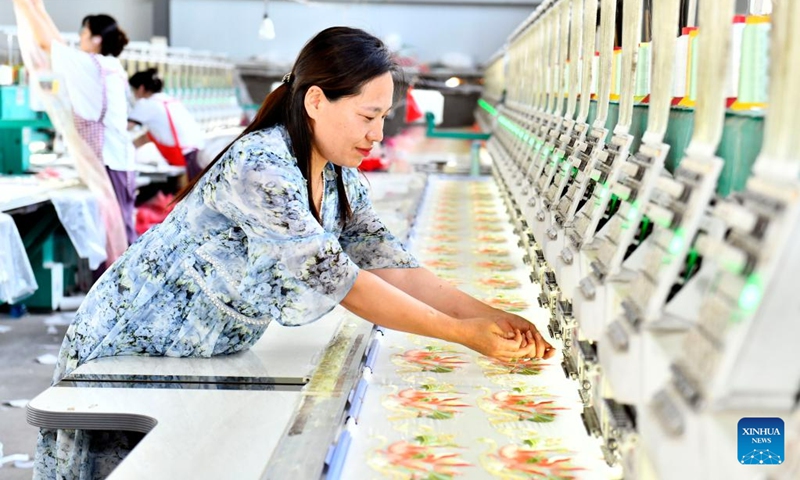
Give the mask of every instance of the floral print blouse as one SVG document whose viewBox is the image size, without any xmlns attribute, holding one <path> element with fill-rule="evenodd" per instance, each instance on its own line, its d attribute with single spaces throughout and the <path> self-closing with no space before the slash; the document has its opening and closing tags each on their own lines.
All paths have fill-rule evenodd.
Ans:
<svg viewBox="0 0 800 480">
<path fill-rule="evenodd" d="M 82 363 L 100 357 L 120 355 L 208 356 L 238 352 L 254 344 L 273 320 L 290 327 L 307 324 L 323 316 L 345 297 L 356 279 L 359 269 L 404 268 L 418 267 L 417 261 L 383 225 L 372 208 L 366 189 L 354 169 L 341 169 L 353 216 L 345 225 L 339 215 L 335 168 L 329 162 L 324 169 L 325 186 L 321 211 L 322 225 L 311 215 L 305 181 L 291 152 L 289 136 L 284 127 L 278 126 L 248 134 L 234 143 L 166 219 L 143 235 L 102 277 L 86 297 L 64 339 L 54 378 L 56 382 Z"/>
</svg>

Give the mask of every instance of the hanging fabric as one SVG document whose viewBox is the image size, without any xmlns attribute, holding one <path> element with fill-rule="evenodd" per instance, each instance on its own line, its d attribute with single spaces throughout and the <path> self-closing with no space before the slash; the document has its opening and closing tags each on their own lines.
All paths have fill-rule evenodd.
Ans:
<svg viewBox="0 0 800 480">
<path fill-rule="evenodd" d="M 19 46 L 25 67 L 29 74 L 30 87 L 33 94 L 38 95 L 50 120 L 55 128 L 62 136 L 76 167 L 79 177 L 91 192 L 97 196 L 104 225 L 106 229 L 106 243 L 107 261 L 109 265 L 124 252 L 128 245 L 126 234 L 119 203 L 102 159 L 79 133 L 67 93 L 61 86 L 65 82 L 52 72 L 49 56 L 35 43 L 31 28 L 24 16 L 19 13 L 15 6 L 15 13 L 18 29 Z"/>
</svg>

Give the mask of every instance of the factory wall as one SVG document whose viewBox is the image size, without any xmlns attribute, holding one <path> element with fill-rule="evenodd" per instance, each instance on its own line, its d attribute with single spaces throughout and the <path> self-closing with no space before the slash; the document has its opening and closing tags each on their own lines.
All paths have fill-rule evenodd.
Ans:
<svg viewBox="0 0 800 480">
<path fill-rule="evenodd" d="M 227 0 L 222 8 L 217 0 L 171 0 L 170 31 L 170 45 L 227 53 L 234 59 L 263 58 L 278 64 L 290 64 L 306 41 L 319 31 L 332 25 L 347 25 L 362 28 L 383 38 L 392 35 L 399 36 L 408 52 L 423 62 L 435 62 L 448 53 L 457 52 L 465 54 L 478 64 L 484 62 L 503 44 L 509 33 L 532 12 L 533 6 L 483 6 L 405 5 L 382 3 L 316 3 L 270 2 L 269 11 L 275 23 L 277 38 L 268 42 L 259 38 L 258 31 L 264 10 L 263 2 L 251 0 Z M 78 9 L 74 0 L 46 0 L 46 6 L 61 32 L 77 32 L 85 14 L 106 13 L 115 16 L 132 40 L 147 41 L 154 35 L 153 18 L 155 0 L 82 0 Z M 13 3 L 9 0 L 0 2 L 0 25 L 14 25 Z M 237 34 L 227 34 L 223 29 L 236 25 Z"/>
<path fill-rule="evenodd" d="M 263 18 L 264 6 L 263 2 L 248 0 L 231 0 L 225 2 L 225 8 L 220 8 L 218 0 L 171 0 L 171 39 L 173 45 L 228 53 L 234 58 L 248 58 L 258 56 L 280 63 L 291 63 L 305 42 L 317 32 L 329 26 L 345 25 L 363 28 L 382 38 L 392 34 L 398 34 L 422 62 L 435 61 L 448 52 L 463 52 L 468 54 L 478 63 L 485 61 L 503 44 L 510 32 L 533 11 L 533 7 L 501 7 L 341 3 L 319 3 L 269 2 L 269 13 L 275 24 L 276 39 L 269 41 L 258 39 L 259 25 Z M 226 34 L 221 27 L 236 25 L 237 35 Z"/>
</svg>

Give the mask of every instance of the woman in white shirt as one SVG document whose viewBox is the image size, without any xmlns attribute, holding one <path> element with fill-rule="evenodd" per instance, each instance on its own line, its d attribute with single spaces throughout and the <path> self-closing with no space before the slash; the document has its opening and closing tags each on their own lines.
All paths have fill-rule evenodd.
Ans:
<svg viewBox="0 0 800 480">
<path fill-rule="evenodd" d="M 198 152 L 203 146 L 204 140 L 203 130 L 183 104 L 178 100 L 162 92 L 163 83 L 155 68 L 135 73 L 128 81 L 137 100 L 128 118 L 129 122 L 147 127 L 148 133 L 146 138 L 154 143 L 162 155 L 171 165 L 186 166 L 187 177 L 191 181 L 202 171 L 198 163 Z"/>
<path fill-rule="evenodd" d="M 136 239 L 133 218 L 135 195 L 135 170 L 133 148 L 127 133 L 127 75 L 117 57 L 128 42 L 127 36 L 112 17 L 102 14 L 85 16 L 81 25 L 79 50 L 67 46 L 46 10 L 41 0 L 14 0 L 19 12 L 25 16 L 31 27 L 34 39 L 42 50 L 50 53 L 52 70 L 63 79 L 73 111 L 74 121 L 78 132 L 97 158 L 102 160 L 114 189 L 125 225 L 127 239 L 130 244 Z"/>
</svg>

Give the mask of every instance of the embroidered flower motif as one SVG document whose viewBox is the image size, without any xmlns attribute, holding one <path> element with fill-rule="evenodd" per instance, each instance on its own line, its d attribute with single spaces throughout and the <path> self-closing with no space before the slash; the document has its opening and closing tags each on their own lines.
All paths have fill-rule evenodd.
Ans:
<svg viewBox="0 0 800 480">
<path fill-rule="evenodd" d="M 477 362 L 484 370 L 484 374 L 488 377 L 492 377 L 502 375 L 540 375 L 544 368 L 551 366 L 540 359 L 517 359 L 509 361 L 504 361 L 488 357 L 478 357 Z"/>
<path fill-rule="evenodd" d="M 569 408 L 558 406 L 553 398 L 525 393 L 519 388 L 514 391 L 499 391 L 480 399 L 479 404 L 490 416 L 490 421 L 497 423 L 513 421 L 525 421 L 539 423 L 549 423 L 555 420 L 558 413 Z"/>
<path fill-rule="evenodd" d="M 574 465 L 571 453 L 558 450 L 542 450 L 522 445 L 511 444 L 503 446 L 493 453 L 487 455 L 484 463 L 490 473 L 509 479 L 521 479 L 538 478 L 550 480 L 571 480 L 577 478 L 576 474 L 584 469 Z"/>
<path fill-rule="evenodd" d="M 434 242 L 449 243 L 455 243 L 459 241 L 459 237 L 454 235 L 436 234 L 428 236 L 428 239 Z"/>
<path fill-rule="evenodd" d="M 454 247 L 443 245 L 439 246 L 435 245 L 426 248 L 426 251 L 430 253 L 445 255 L 456 255 L 459 251 L 459 249 Z"/>
<path fill-rule="evenodd" d="M 520 282 L 512 277 L 497 275 L 489 277 L 485 277 L 478 280 L 479 283 L 484 286 L 489 287 L 506 290 L 512 290 L 517 289 L 521 286 Z"/>
<path fill-rule="evenodd" d="M 482 235 L 479 235 L 476 240 L 480 243 L 496 244 L 505 243 L 507 239 L 503 236 L 499 235 L 493 235 L 486 234 Z"/>
<path fill-rule="evenodd" d="M 400 441 L 392 443 L 385 449 L 375 451 L 368 463 L 377 470 L 394 478 L 407 478 L 415 480 L 450 480 L 454 477 L 461 474 L 461 469 L 473 466 L 461 458 L 460 450 L 464 448 L 453 443 L 443 436 L 421 435 L 410 441 Z"/>
<path fill-rule="evenodd" d="M 451 351 L 446 347 L 428 346 L 423 349 L 408 350 L 401 354 L 393 355 L 393 360 L 395 364 L 405 367 L 409 370 L 415 371 L 439 373 L 450 373 L 461 368 L 468 363 L 465 359 L 465 355 L 460 353 Z"/>
<path fill-rule="evenodd" d="M 484 302 L 496 308 L 509 312 L 519 312 L 529 308 L 529 303 L 517 296 L 511 295 L 498 294 L 496 296 L 484 299 Z"/>
<path fill-rule="evenodd" d="M 476 262 L 476 266 L 482 269 L 488 270 L 499 271 L 510 271 L 516 269 L 515 265 L 507 261 L 503 260 L 489 260 L 487 261 Z"/>
<path fill-rule="evenodd" d="M 461 265 L 460 263 L 453 260 L 439 259 L 424 260 L 424 264 L 431 268 L 438 270 L 454 270 L 460 267 Z"/>
<path fill-rule="evenodd" d="M 502 225 L 495 223 L 485 223 L 483 224 L 479 224 L 474 227 L 475 230 L 481 232 L 491 232 L 495 233 L 504 231 L 504 227 Z"/>
<path fill-rule="evenodd" d="M 509 255 L 509 250 L 492 246 L 487 246 L 479 248 L 475 251 L 476 254 L 481 255 L 495 257 L 505 257 Z"/>
<path fill-rule="evenodd" d="M 450 389 L 433 384 L 423 384 L 418 389 L 412 388 L 404 389 L 395 394 L 387 395 L 383 402 L 384 407 L 397 412 L 404 416 L 418 418 L 428 418 L 436 420 L 444 420 L 451 419 L 464 408 L 471 406 L 462 401 L 464 394 L 450 391 Z"/>
</svg>

